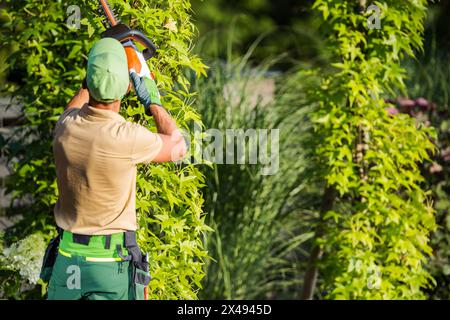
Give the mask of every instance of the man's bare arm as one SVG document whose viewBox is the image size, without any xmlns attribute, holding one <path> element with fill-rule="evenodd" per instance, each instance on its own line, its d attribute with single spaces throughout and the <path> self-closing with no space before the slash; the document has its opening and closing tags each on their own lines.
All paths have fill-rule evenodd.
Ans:
<svg viewBox="0 0 450 320">
<path fill-rule="evenodd" d="M 88 89 L 82 87 L 79 90 L 75 95 L 70 101 L 65 108 L 65 110 L 73 108 L 80 108 L 84 105 L 89 102 L 89 94 Z"/>
<path fill-rule="evenodd" d="M 183 158 L 187 151 L 186 143 L 181 133 L 174 120 L 168 113 L 165 109 L 158 105 L 157 104 L 150 105 L 150 110 L 155 120 L 156 125 L 157 129 L 159 135 L 162 140 L 162 147 L 160 151 L 157 156 L 153 160 L 153 162 L 162 162 L 177 161 Z"/>
<path fill-rule="evenodd" d="M 140 77 L 134 71 L 130 75 L 138 99 L 144 107 L 147 114 L 151 114 L 155 120 L 159 137 L 162 141 L 162 147 L 159 153 L 153 160 L 153 162 L 172 162 L 177 161 L 183 158 L 187 151 L 187 147 L 183 137 L 173 118 L 169 114 L 162 106 L 158 89 L 154 79 L 149 77 Z"/>
</svg>

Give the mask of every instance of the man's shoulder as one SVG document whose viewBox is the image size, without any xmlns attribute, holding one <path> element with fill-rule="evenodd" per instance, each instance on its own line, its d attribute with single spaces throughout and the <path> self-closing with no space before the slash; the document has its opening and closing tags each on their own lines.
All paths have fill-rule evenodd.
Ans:
<svg viewBox="0 0 450 320">
<path fill-rule="evenodd" d="M 145 127 L 138 123 L 133 122 L 129 121 L 116 121 L 115 123 L 114 121 L 114 126 L 122 130 L 134 133 L 139 131 L 143 129 L 145 129 Z"/>
<path fill-rule="evenodd" d="M 111 131 L 116 138 L 122 138 L 125 140 L 132 140 L 136 139 L 137 136 L 141 135 L 143 131 L 148 130 L 143 126 L 140 124 L 134 122 L 128 121 L 116 121 L 111 124 Z"/>
<path fill-rule="evenodd" d="M 75 118 L 78 114 L 80 110 L 81 109 L 75 108 L 70 108 L 63 111 L 63 112 L 59 117 L 56 123 L 56 128 L 63 123 L 68 121 L 71 119 Z"/>
</svg>

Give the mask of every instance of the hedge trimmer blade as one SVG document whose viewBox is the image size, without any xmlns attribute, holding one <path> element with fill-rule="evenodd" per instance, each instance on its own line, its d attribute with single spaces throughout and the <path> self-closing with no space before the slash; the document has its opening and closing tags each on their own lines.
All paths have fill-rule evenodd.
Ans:
<svg viewBox="0 0 450 320">
<path fill-rule="evenodd" d="M 126 47 L 128 47 L 133 43 L 134 50 L 138 50 L 134 43 L 138 43 L 144 47 L 145 49 L 141 52 L 145 60 L 150 59 L 156 52 L 157 48 L 149 38 L 143 33 L 139 30 L 131 29 L 129 26 L 122 23 L 116 17 L 114 12 L 109 4 L 107 0 L 99 0 L 99 13 L 103 15 L 106 19 L 103 22 L 106 29 L 102 34 L 102 38 L 107 37 L 113 38 L 119 41 Z"/>
<path fill-rule="evenodd" d="M 118 20 L 116 17 L 114 12 L 111 8 L 107 0 L 99 0 L 100 7 L 102 10 L 106 18 L 106 23 L 107 21 L 111 28 L 118 24 L 119 21 Z"/>
</svg>

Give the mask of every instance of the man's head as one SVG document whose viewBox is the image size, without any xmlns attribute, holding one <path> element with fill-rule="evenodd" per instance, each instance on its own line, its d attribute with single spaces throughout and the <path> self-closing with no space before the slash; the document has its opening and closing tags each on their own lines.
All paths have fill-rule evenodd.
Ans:
<svg viewBox="0 0 450 320">
<path fill-rule="evenodd" d="M 129 85 L 129 77 L 127 59 L 124 49 L 120 42 L 112 38 L 103 38 L 94 44 L 88 56 L 87 73 L 86 82 L 91 99 L 101 105 L 105 106 L 113 103 L 120 105 L 120 101 L 127 92 Z"/>
</svg>

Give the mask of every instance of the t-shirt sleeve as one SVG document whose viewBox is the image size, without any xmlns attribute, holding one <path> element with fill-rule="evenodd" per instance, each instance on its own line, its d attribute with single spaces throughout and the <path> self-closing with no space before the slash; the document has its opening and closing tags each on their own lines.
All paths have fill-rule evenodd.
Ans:
<svg viewBox="0 0 450 320">
<path fill-rule="evenodd" d="M 64 111 L 60 116 L 57 121 L 55 127 L 56 130 L 64 120 L 68 117 L 74 116 L 78 113 L 80 109 L 76 108 L 71 108 L 64 110 Z"/>
<path fill-rule="evenodd" d="M 162 140 L 158 134 L 152 132 L 146 128 L 140 125 L 136 125 L 135 130 L 135 138 L 134 145 L 132 149 L 131 159 L 134 164 L 143 163 L 147 164 L 151 162 L 156 156 L 160 151 L 162 147 Z"/>
</svg>

